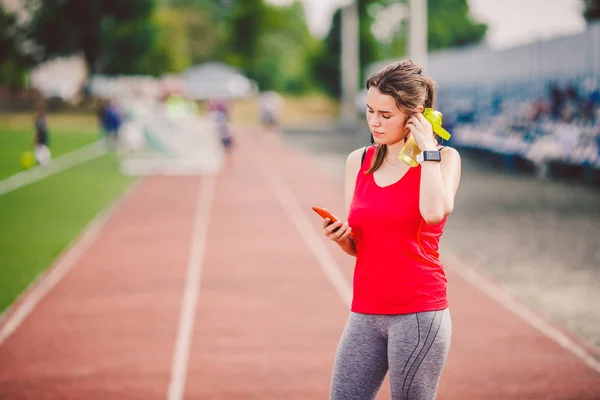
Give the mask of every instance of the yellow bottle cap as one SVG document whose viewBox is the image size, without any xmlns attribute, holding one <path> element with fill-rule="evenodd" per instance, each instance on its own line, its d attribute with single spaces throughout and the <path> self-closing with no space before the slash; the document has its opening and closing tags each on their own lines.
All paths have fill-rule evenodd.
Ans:
<svg viewBox="0 0 600 400">
<path fill-rule="evenodd" d="M 451 136 L 449 132 L 445 130 L 442 126 L 442 113 L 438 111 L 431 108 L 425 108 L 423 115 L 431 124 L 434 132 L 445 140 L 449 140 Z"/>
</svg>

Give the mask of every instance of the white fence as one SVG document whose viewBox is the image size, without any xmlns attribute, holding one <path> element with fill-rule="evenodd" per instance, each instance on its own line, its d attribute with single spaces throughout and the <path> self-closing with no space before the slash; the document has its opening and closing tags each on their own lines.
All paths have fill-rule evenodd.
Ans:
<svg viewBox="0 0 600 400">
<path fill-rule="evenodd" d="M 496 52 L 482 45 L 463 49 L 452 49 L 429 53 L 427 74 L 433 77 L 441 88 L 461 85 L 500 84 L 506 82 L 525 81 L 556 80 L 560 81 L 578 77 L 594 76 L 600 78 L 600 22 L 589 24 L 583 33 L 560 38 L 542 41 Z M 393 61 L 388 60 L 373 64 L 367 71 L 368 76 Z"/>
</svg>

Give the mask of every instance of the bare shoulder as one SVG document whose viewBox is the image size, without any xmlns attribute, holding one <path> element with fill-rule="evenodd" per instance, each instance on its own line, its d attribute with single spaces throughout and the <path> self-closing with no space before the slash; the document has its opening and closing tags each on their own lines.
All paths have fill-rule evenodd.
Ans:
<svg viewBox="0 0 600 400">
<path fill-rule="evenodd" d="M 460 155 L 458 151 L 454 148 L 446 146 L 440 151 L 442 155 L 442 161 L 446 160 L 450 162 L 459 162 L 460 164 Z"/>
<path fill-rule="evenodd" d="M 348 155 L 347 160 L 350 160 L 361 159 L 366 147 L 362 147 L 353 151 Z"/>
<path fill-rule="evenodd" d="M 360 148 L 355 150 L 351 152 L 348 156 L 346 161 L 346 165 L 347 169 L 359 171 L 362 160 L 362 157 L 365 151 L 366 147 L 362 147 Z"/>
</svg>

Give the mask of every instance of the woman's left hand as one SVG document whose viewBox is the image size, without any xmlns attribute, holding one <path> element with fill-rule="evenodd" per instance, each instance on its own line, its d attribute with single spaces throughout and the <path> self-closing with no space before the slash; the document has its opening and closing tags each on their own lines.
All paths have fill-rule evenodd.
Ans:
<svg viewBox="0 0 600 400">
<path fill-rule="evenodd" d="M 418 146 L 421 151 L 432 151 L 437 150 L 437 144 L 433 132 L 432 126 L 429 121 L 426 120 L 422 113 L 414 113 L 407 121 L 406 126 L 410 131 L 416 141 Z"/>
</svg>

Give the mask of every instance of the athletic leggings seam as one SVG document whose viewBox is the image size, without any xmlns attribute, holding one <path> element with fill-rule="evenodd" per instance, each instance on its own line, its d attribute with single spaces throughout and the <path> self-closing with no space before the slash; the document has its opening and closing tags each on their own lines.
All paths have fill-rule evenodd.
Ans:
<svg viewBox="0 0 600 400">
<path fill-rule="evenodd" d="M 449 309 L 403 314 L 382 315 L 371 314 L 351 313 L 339 343 L 333 368 L 329 399 L 334 400 L 370 400 L 377 396 L 387 373 L 390 374 L 390 389 L 395 400 L 434 399 L 437 392 L 449 348 L 452 329 Z"/>
<path fill-rule="evenodd" d="M 439 333 L 440 328 L 442 323 L 443 315 L 444 310 L 442 310 L 442 315 L 440 319 L 436 333 L 432 341 L 431 342 L 427 351 L 419 363 L 416 370 L 415 371 L 407 389 L 407 393 L 406 398 L 408 400 L 409 396 L 410 388 L 415 377 L 422 363 L 428 354 L 436 339 Z"/>
<path fill-rule="evenodd" d="M 433 325 L 433 323 L 437 314 L 437 311 L 435 311 L 425 340 L 423 345 L 420 350 L 415 359 L 409 368 L 404 380 L 402 389 L 403 391 L 406 383 L 406 382 L 411 370 L 415 364 L 425 347 L 427 343 L 427 341 L 431 332 L 431 329 Z"/>
<path fill-rule="evenodd" d="M 420 328 L 418 316 L 418 313 L 415 313 L 416 321 L 417 319 L 418 335 L 418 341 L 415 347 L 411 353 L 402 371 L 402 375 L 404 374 L 406 367 L 410 361 L 410 360 L 418 347 L 420 343 Z"/>
</svg>

